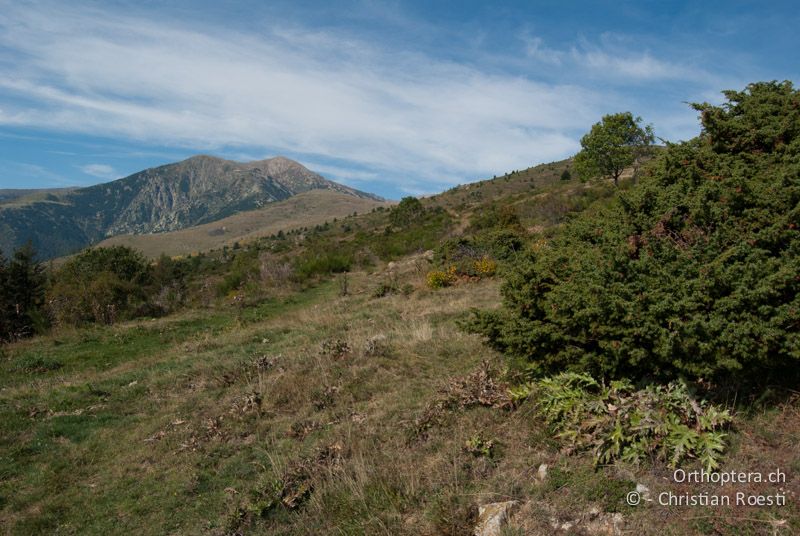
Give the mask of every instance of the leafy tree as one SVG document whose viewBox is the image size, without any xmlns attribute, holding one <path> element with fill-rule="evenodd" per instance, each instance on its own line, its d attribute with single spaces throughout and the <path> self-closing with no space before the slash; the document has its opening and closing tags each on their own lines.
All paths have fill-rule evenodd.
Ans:
<svg viewBox="0 0 800 536">
<path fill-rule="evenodd" d="M 642 157 L 646 155 L 649 147 L 654 142 L 654 134 L 651 126 L 640 126 L 642 119 L 638 117 L 634 118 L 630 112 L 605 115 L 601 121 L 592 126 L 591 130 L 581 140 L 582 150 L 575 156 L 575 170 L 582 179 L 586 180 L 599 176 L 613 178 L 615 185 L 625 168 L 632 165 L 638 166 Z"/>
<path fill-rule="evenodd" d="M 398 205 L 391 210 L 390 217 L 390 222 L 393 227 L 405 227 L 414 223 L 425 214 L 425 210 L 420 201 L 416 197 L 407 196 L 402 199 Z"/>
<path fill-rule="evenodd" d="M 570 172 L 569 169 L 566 169 L 561 173 L 560 178 L 563 181 L 567 181 L 571 179 L 572 177 Z"/>
<path fill-rule="evenodd" d="M 147 290 L 153 280 L 151 270 L 146 260 L 139 252 L 124 246 L 115 246 L 108 248 L 95 248 L 86 250 L 68 261 L 53 277 L 53 283 L 48 293 L 48 301 L 51 313 L 57 323 L 78 324 L 86 322 L 111 323 L 128 316 L 134 316 L 136 308 L 147 302 Z"/>
<path fill-rule="evenodd" d="M 621 195 L 608 207 L 583 213 L 566 225 L 562 234 L 517 261 L 503 285 L 504 309 L 476 314 L 471 328 L 485 335 L 494 347 L 528 362 L 532 371 L 542 374 L 569 370 L 608 377 L 647 380 L 682 378 L 740 382 L 797 381 L 800 345 L 800 157 L 800 94 L 788 81 L 751 84 L 742 92 L 725 92 L 728 102 L 720 107 L 701 103 L 702 135 L 685 143 L 671 144 L 648 165 L 641 182 Z"/>
</svg>

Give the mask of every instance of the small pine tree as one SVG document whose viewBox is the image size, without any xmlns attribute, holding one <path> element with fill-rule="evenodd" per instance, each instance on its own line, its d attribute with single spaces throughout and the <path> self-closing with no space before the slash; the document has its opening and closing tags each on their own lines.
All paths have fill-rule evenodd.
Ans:
<svg viewBox="0 0 800 536">
<path fill-rule="evenodd" d="M 36 252 L 29 242 L 15 251 L 8 262 L 3 257 L 0 261 L 0 281 L 2 285 L 2 290 L 0 296 L 0 305 L 2 309 L 0 316 L 0 340 L 11 340 L 32 335 L 41 328 L 44 323 L 44 316 L 41 311 L 44 301 L 44 293 L 46 280 L 43 267 L 36 257 Z"/>
</svg>

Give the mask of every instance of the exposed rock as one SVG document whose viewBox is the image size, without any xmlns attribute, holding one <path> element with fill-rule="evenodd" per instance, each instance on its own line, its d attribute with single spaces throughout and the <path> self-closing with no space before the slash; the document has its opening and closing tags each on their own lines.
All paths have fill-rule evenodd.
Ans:
<svg viewBox="0 0 800 536">
<path fill-rule="evenodd" d="M 652 498 L 650 496 L 650 491 L 648 487 L 644 484 L 638 483 L 636 486 L 636 492 L 640 495 L 641 499 L 648 502 L 652 502 Z"/>
<path fill-rule="evenodd" d="M 478 522 L 474 531 L 474 536 L 500 536 L 503 528 L 507 525 L 510 517 L 513 511 L 518 505 L 518 501 L 505 501 L 507 502 L 491 503 L 479 507 L 479 511 Z"/>
<path fill-rule="evenodd" d="M 622 514 L 618 513 L 599 513 L 593 518 L 585 520 L 581 525 L 588 534 L 600 536 L 614 536 L 621 535 L 624 525 L 624 518 Z"/>
<path fill-rule="evenodd" d="M 599 536 L 614 536 L 621 535 L 624 527 L 624 516 L 619 513 L 608 513 L 602 512 L 598 507 L 594 507 L 589 510 L 577 518 L 563 521 L 555 517 L 550 517 L 550 526 L 557 531 L 567 532 L 575 528 L 581 529 L 582 533 Z"/>
<path fill-rule="evenodd" d="M 543 463 L 538 468 L 537 473 L 537 477 L 540 482 L 542 482 L 547 479 L 548 473 L 548 465 Z"/>
</svg>

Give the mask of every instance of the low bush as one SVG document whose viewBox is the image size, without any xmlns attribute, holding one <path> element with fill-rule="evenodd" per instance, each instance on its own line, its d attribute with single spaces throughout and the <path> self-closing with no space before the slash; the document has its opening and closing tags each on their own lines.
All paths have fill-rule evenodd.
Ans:
<svg viewBox="0 0 800 536">
<path fill-rule="evenodd" d="M 295 274 L 297 278 L 302 281 L 318 275 L 328 275 L 350 271 L 353 261 L 352 256 L 347 253 L 327 252 L 322 252 L 318 253 L 308 253 L 299 258 L 295 266 Z"/>
<path fill-rule="evenodd" d="M 497 263 L 492 259 L 488 257 L 484 256 L 479 259 L 474 261 L 473 266 L 475 271 L 479 276 L 484 277 L 490 277 L 494 275 L 497 269 Z"/>
<path fill-rule="evenodd" d="M 546 422 L 568 446 L 571 451 L 592 450 L 597 464 L 604 464 L 619 460 L 636 463 L 648 458 L 665 462 L 674 467 L 690 459 L 697 459 L 708 471 L 718 467 L 726 444 L 723 429 L 731 420 L 729 412 L 714 405 L 695 401 L 684 383 L 676 382 L 637 390 L 628 381 L 615 381 L 607 385 L 600 384 L 587 374 L 563 373 L 511 391 L 516 402 L 531 395 Z"/>
<path fill-rule="evenodd" d="M 456 270 L 455 266 L 452 266 L 446 270 L 434 270 L 429 272 L 426 277 L 426 284 L 432 289 L 438 289 L 452 285 L 457 279 Z"/>
</svg>

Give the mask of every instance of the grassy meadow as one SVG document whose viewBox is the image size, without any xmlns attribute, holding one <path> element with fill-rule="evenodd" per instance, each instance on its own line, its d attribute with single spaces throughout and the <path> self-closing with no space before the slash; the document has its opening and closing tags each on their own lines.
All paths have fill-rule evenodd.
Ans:
<svg viewBox="0 0 800 536">
<path fill-rule="evenodd" d="M 618 465 L 595 468 L 589 458 L 566 454 L 528 403 L 515 408 L 475 400 L 474 391 L 502 399 L 509 372 L 503 359 L 456 325 L 470 307 L 493 308 L 500 304 L 497 280 L 466 282 L 434 292 L 424 286 L 425 260 L 414 256 L 383 271 L 348 273 L 346 296 L 340 279 L 243 307 L 233 304 L 92 329 L 66 330 L 4 347 L 0 388 L 0 532 L 16 534 L 470 534 L 478 504 L 513 499 L 523 503 L 507 534 L 577 533 L 621 513 L 627 534 L 764 534 L 800 528 L 796 502 L 789 508 L 742 509 L 737 515 L 716 510 L 686 510 L 625 506 L 624 495 L 642 481 L 654 490 L 664 486 L 665 469 Z M 798 470 L 800 411 L 791 403 L 738 416 L 726 468 L 783 467 Z M 389 276 L 412 287 L 404 294 L 374 298 L 374 288 Z M 593 506 L 603 512 L 598 520 L 586 518 Z M 550 468 L 546 479 L 539 476 L 542 463 Z"/>
</svg>

